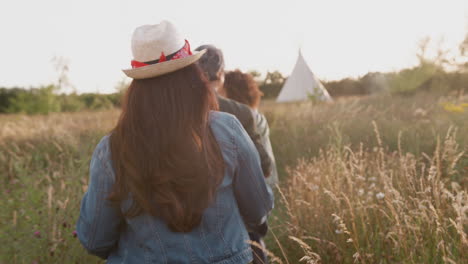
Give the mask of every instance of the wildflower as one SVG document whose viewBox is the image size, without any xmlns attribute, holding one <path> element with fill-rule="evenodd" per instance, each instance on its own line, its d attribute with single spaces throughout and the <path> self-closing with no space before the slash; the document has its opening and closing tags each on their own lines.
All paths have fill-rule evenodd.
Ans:
<svg viewBox="0 0 468 264">
<path fill-rule="evenodd" d="M 369 181 L 373 182 L 376 182 L 377 178 L 375 177 L 371 177 L 370 176 Z"/>
<path fill-rule="evenodd" d="M 417 108 L 414 112 L 413 115 L 416 117 L 425 117 L 427 115 L 427 111 L 421 108 Z"/>
<path fill-rule="evenodd" d="M 41 236 L 41 232 L 39 231 L 35 231 L 34 234 L 35 237 L 40 238 Z"/>
<path fill-rule="evenodd" d="M 358 191 L 358 195 L 361 196 L 364 194 L 364 189 L 360 188 Z"/>
<path fill-rule="evenodd" d="M 336 229 L 335 232 L 337 234 L 342 234 L 343 232 L 344 231 L 340 229 Z"/>
<path fill-rule="evenodd" d="M 448 112 L 459 113 L 463 113 L 464 111 L 464 104 L 458 105 L 451 103 L 445 103 L 444 105 L 443 103 L 443 108 Z"/>
<path fill-rule="evenodd" d="M 384 198 L 385 196 L 385 194 L 381 192 L 380 192 L 376 194 L 376 198 L 380 200 Z"/>
<path fill-rule="evenodd" d="M 75 229 L 72 233 L 72 235 L 75 239 L 77 236 L 77 232 Z"/>
</svg>

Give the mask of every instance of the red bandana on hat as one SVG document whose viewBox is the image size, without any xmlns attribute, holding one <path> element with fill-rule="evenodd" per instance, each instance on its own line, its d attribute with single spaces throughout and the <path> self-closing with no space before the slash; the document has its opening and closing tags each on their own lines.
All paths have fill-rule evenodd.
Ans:
<svg viewBox="0 0 468 264">
<path fill-rule="evenodd" d="M 156 60 L 145 62 L 141 62 L 134 60 L 131 61 L 131 64 L 132 68 L 137 68 L 146 66 L 167 61 L 174 60 L 187 57 L 191 55 L 192 55 L 189 42 L 185 39 L 185 45 L 178 51 L 172 54 L 167 56 L 162 52 L 161 53 L 160 58 Z"/>
</svg>

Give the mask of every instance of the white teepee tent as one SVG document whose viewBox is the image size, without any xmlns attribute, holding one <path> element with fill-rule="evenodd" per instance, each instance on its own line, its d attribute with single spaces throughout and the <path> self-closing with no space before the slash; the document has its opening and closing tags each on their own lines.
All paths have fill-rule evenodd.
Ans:
<svg viewBox="0 0 468 264">
<path fill-rule="evenodd" d="M 299 55 L 295 66 L 291 74 L 287 80 L 282 88 L 276 101 L 279 102 L 286 102 L 306 100 L 311 97 L 321 101 L 333 101 L 326 89 L 316 77 L 310 69 L 304 59 L 302 55 L 301 51 L 299 51 Z"/>
</svg>

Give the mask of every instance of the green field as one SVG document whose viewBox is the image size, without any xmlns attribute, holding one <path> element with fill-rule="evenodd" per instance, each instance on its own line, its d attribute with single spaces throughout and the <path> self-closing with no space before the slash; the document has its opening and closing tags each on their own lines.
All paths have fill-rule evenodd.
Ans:
<svg viewBox="0 0 468 264">
<path fill-rule="evenodd" d="M 379 95 L 372 97 L 342 99 L 330 104 L 315 104 L 307 103 L 279 105 L 272 102 L 265 102 L 260 110 L 265 113 L 270 123 L 272 142 L 279 168 L 281 184 L 276 191 L 276 207 L 270 219 L 271 231 L 266 239 L 274 262 L 285 263 L 329 263 L 468 263 L 468 97 L 437 97 L 430 94 L 420 93 L 412 96 Z M 73 233 L 82 196 L 88 180 L 88 166 L 92 152 L 100 138 L 112 128 L 119 114 L 119 109 L 99 112 L 57 113 L 45 116 L 9 115 L 0 116 L 0 209 L 0 263 L 102 263 L 96 258 L 88 256 Z"/>
</svg>

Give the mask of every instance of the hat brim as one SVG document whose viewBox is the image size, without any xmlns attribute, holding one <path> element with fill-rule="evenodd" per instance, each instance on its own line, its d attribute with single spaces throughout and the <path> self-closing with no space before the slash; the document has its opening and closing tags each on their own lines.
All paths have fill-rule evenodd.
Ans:
<svg viewBox="0 0 468 264">
<path fill-rule="evenodd" d="M 192 64 L 199 60 L 206 51 L 207 50 L 196 51 L 191 55 L 184 58 L 177 59 L 155 64 L 150 65 L 142 67 L 129 69 L 123 69 L 122 71 L 129 77 L 135 79 L 142 79 L 151 78 L 159 76 L 176 71 Z"/>
</svg>

